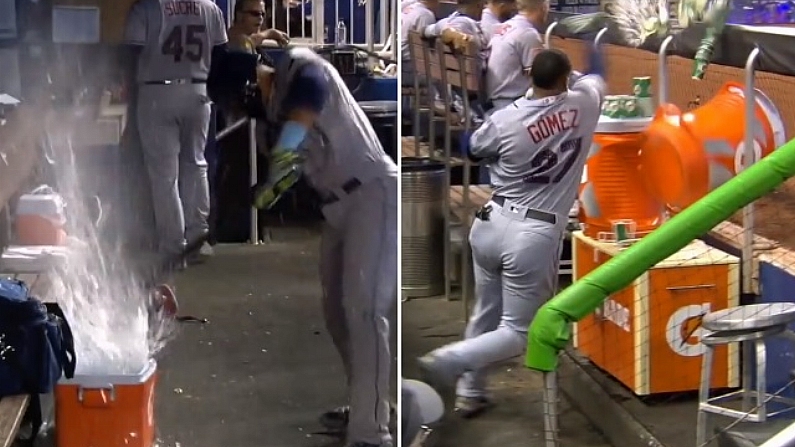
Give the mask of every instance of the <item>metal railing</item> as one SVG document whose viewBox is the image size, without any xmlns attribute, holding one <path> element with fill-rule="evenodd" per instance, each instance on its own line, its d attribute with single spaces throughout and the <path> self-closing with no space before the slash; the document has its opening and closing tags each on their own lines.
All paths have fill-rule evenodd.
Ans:
<svg viewBox="0 0 795 447">
<path fill-rule="evenodd" d="M 345 43 L 363 47 L 370 51 L 383 51 L 390 48 L 396 48 L 398 25 L 398 0 L 335 0 L 332 5 L 323 0 L 270 0 L 270 8 L 271 14 L 269 26 L 287 32 L 295 44 L 319 45 L 335 42 L 337 24 L 344 23 L 346 31 Z"/>
<path fill-rule="evenodd" d="M 258 152 L 256 134 L 256 119 L 246 117 L 238 120 L 217 133 L 216 138 L 216 143 L 242 127 L 248 126 L 249 171 L 250 187 L 256 186 L 258 182 L 258 169 L 257 158 Z M 259 235 L 258 214 L 258 210 L 252 206 L 250 212 L 250 224 L 249 243 L 253 245 L 259 244 L 260 240 Z"/>
</svg>

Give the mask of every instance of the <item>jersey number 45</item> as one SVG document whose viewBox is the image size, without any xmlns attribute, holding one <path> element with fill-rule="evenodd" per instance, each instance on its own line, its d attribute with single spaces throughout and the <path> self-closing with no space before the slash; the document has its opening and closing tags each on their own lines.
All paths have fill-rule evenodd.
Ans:
<svg viewBox="0 0 795 447">
<path fill-rule="evenodd" d="M 173 27 L 162 44 L 161 49 L 161 53 L 166 56 L 172 56 L 175 63 L 180 63 L 184 57 L 191 62 L 200 62 L 204 53 L 204 48 L 207 32 L 205 25 L 179 25 Z"/>
</svg>

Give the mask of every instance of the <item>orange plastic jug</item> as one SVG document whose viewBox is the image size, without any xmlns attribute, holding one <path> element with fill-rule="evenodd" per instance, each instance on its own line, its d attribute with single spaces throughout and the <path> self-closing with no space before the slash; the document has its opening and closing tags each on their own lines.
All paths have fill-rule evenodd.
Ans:
<svg viewBox="0 0 795 447">
<path fill-rule="evenodd" d="M 641 234 L 651 232 L 662 223 L 665 208 L 647 192 L 639 175 L 638 170 L 640 160 L 639 153 L 643 137 L 642 132 L 648 125 L 651 119 L 614 119 L 602 117 L 596 131 L 584 171 L 579 195 L 580 207 L 580 221 L 584 228 L 585 235 L 595 239 L 602 239 L 602 236 L 613 232 L 613 222 L 630 220 L 634 222 L 634 231 Z"/>
<path fill-rule="evenodd" d="M 684 209 L 730 179 L 743 169 L 745 122 L 745 96 L 743 87 L 740 83 L 730 82 L 725 84 L 711 100 L 693 111 L 684 113 L 673 104 L 665 104 L 659 108 L 651 124 L 644 134 L 640 159 L 640 173 L 648 191 L 658 200 L 664 203 L 673 211 Z M 754 151 L 757 159 L 761 159 L 786 142 L 784 125 L 778 109 L 763 92 L 756 90 L 755 101 Z"/>
</svg>

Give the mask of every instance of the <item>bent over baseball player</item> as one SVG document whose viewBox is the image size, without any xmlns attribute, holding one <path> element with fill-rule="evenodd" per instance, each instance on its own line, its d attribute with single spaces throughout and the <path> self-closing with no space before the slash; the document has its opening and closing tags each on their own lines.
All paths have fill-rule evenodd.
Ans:
<svg viewBox="0 0 795 447">
<path fill-rule="evenodd" d="M 135 111 L 145 163 L 151 185 L 159 252 L 162 256 L 178 256 L 184 249 L 186 242 L 200 239 L 208 232 L 209 196 L 207 165 L 204 154 L 212 108 L 206 91 L 213 51 L 228 42 L 222 11 L 210 0 L 138 0 L 132 7 L 128 15 L 125 30 L 125 42 L 134 48 L 135 78 Z"/>
<path fill-rule="evenodd" d="M 322 212 L 326 220 L 321 249 L 321 279 L 323 291 L 323 306 L 327 327 L 342 359 L 348 377 L 350 406 L 324 415 L 320 422 L 347 424 L 347 442 L 350 447 L 392 446 L 392 439 L 388 429 L 390 413 L 389 399 L 391 366 L 389 316 L 397 298 L 397 205 L 398 189 L 397 166 L 385 152 L 366 116 L 333 66 L 311 50 L 299 48 L 288 51 L 274 68 L 259 65 L 258 81 L 269 120 L 281 127 L 280 136 L 273 149 L 271 167 L 267 182 L 256 189 L 254 201 L 257 208 L 269 208 L 304 174 L 322 198 Z"/>
<path fill-rule="evenodd" d="M 496 112 L 472 135 L 470 143 L 471 156 L 488 162 L 494 191 L 490 201 L 477 213 L 469 237 L 473 255 L 477 300 L 463 340 L 440 348 L 419 359 L 419 365 L 429 383 L 439 387 L 451 386 L 457 379 L 455 410 L 465 417 L 475 416 L 490 406 L 491 401 L 486 391 L 486 368 L 524 353 L 528 328 L 539 307 L 556 293 L 559 256 L 568 213 L 573 204 L 599 116 L 605 88 L 602 59 L 597 51 L 592 54 L 589 74 L 572 73 L 570 61 L 565 54 L 557 50 L 542 50 L 534 59 L 530 74 L 534 87 L 525 97 Z"/>
</svg>

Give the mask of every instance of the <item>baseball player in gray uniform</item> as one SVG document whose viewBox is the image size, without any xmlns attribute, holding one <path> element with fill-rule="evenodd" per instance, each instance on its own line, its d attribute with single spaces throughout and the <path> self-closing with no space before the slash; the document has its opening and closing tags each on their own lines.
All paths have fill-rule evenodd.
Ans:
<svg viewBox="0 0 795 447">
<path fill-rule="evenodd" d="M 401 84 L 407 86 L 413 86 L 414 75 L 415 71 L 410 58 L 409 45 L 409 32 L 413 31 L 418 32 L 422 32 L 427 28 L 437 22 L 435 12 L 439 5 L 439 0 L 413 0 L 410 2 L 407 1 L 401 4 L 401 26 L 400 30 L 401 38 Z"/>
<path fill-rule="evenodd" d="M 322 197 L 322 212 L 326 221 L 321 250 L 321 279 L 323 291 L 323 305 L 327 327 L 340 354 L 348 376 L 350 406 L 339 410 L 339 417 L 347 422 L 347 441 L 351 447 L 391 446 L 392 440 L 388 427 L 390 413 L 389 398 L 391 365 L 389 315 L 397 299 L 397 283 L 398 167 L 384 151 L 368 119 L 333 66 L 317 54 L 306 48 L 297 48 L 284 55 L 274 70 L 260 65 L 259 83 L 272 125 L 281 126 L 280 136 L 272 152 L 273 161 L 268 181 L 255 190 L 255 207 L 270 208 L 296 181 L 302 172 Z"/>
<path fill-rule="evenodd" d="M 512 16 L 516 11 L 516 0 L 490 0 L 482 12 L 480 24 L 487 41 L 490 41 L 497 27 Z"/>
<path fill-rule="evenodd" d="M 548 0 L 517 0 L 519 10 L 518 14 L 498 27 L 491 41 L 491 51 L 486 71 L 486 93 L 491 102 L 487 109 L 499 109 L 508 105 L 525 94 L 531 86 L 530 79 L 527 75 L 527 70 L 531 67 L 534 55 L 543 48 L 543 39 L 536 29 L 546 22 L 549 9 Z"/>
<path fill-rule="evenodd" d="M 490 202 L 479 211 L 470 232 L 477 300 L 463 340 L 440 348 L 419 359 L 419 364 L 429 383 L 438 387 L 452 385 L 458 378 L 456 410 L 466 417 L 474 416 L 491 405 L 486 392 L 486 367 L 522 354 L 526 345 L 527 330 L 539 307 L 556 293 L 559 254 L 569 211 L 575 199 L 587 155 L 599 117 L 605 88 L 603 63 L 599 52 L 592 51 L 589 75 L 573 74 L 568 57 L 558 50 L 542 50 L 536 57 L 530 72 L 534 88 L 523 98 L 491 115 L 473 135 L 470 142 L 471 157 L 488 161 L 494 191 Z"/>
<path fill-rule="evenodd" d="M 127 18 L 125 36 L 126 43 L 135 48 L 137 68 L 135 77 L 136 115 L 144 158 L 151 186 L 159 250 L 162 255 L 176 255 L 182 252 L 187 240 L 192 241 L 204 236 L 208 230 L 209 201 L 207 163 L 204 156 L 211 111 L 206 85 L 209 74 L 213 49 L 228 42 L 222 11 L 210 0 L 138 0 L 132 7 Z"/>
</svg>

